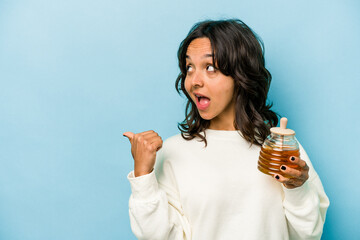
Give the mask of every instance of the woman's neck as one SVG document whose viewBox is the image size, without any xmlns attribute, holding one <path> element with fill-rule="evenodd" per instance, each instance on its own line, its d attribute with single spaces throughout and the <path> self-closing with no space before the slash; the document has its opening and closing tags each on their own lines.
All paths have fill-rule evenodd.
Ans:
<svg viewBox="0 0 360 240">
<path fill-rule="evenodd" d="M 230 120 L 224 121 L 215 121 L 214 119 L 210 121 L 209 129 L 217 130 L 221 130 L 232 131 L 236 130 L 235 125 L 234 127 L 234 122 Z"/>
</svg>

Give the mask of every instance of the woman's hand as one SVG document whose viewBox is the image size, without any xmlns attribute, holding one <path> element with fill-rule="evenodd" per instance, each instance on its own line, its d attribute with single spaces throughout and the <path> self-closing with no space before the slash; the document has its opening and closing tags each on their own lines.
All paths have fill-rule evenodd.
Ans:
<svg viewBox="0 0 360 240">
<path fill-rule="evenodd" d="M 134 173 L 136 177 L 143 175 L 148 174 L 152 171 L 155 164 L 156 157 L 156 153 L 162 146 L 163 141 L 159 135 L 153 130 L 149 130 L 141 133 L 135 134 L 131 132 L 126 132 L 122 135 L 128 138 L 131 144 L 131 151 L 134 161 Z"/>
<path fill-rule="evenodd" d="M 305 183 L 309 177 L 308 172 L 309 172 L 309 168 L 305 161 L 300 159 L 300 158 L 293 156 L 292 155 L 289 159 L 290 162 L 298 166 L 298 169 L 291 168 L 287 166 L 283 165 L 280 168 L 281 171 L 287 175 L 291 176 L 293 178 L 288 178 L 283 176 L 279 174 L 275 175 L 274 177 L 278 182 L 283 183 L 285 187 L 291 189 L 302 186 Z"/>
</svg>

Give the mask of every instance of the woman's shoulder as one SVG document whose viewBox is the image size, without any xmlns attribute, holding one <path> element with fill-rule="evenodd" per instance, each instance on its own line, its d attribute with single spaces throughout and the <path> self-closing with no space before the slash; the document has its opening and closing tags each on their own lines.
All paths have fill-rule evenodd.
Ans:
<svg viewBox="0 0 360 240">
<path fill-rule="evenodd" d="M 185 143 L 188 140 L 186 140 L 182 137 L 181 133 L 180 133 L 173 135 L 167 138 L 163 141 L 163 147 L 168 148 L 175 148 Z"/>
<path fill-rule="evenodd" d="M 162 146 L 158 152 L 156 162 L 157 168 L 162 165 L 164 161 L 173 161 L 173 160 L 178 158 L 184 150 L 186 148 L 188 148 L 184 145 L 186 144 L 186 140 L 182 137 L 180 133 L 176 134 L 169 137 L 164 140 Z"/>
<path fill-rule="evenodd" d="M 173 135 L 167 138 L 166 139 L 164 142 L 164 143 L 169 144 L 176 144 L 182 141 L 183 139 L 180 133 Z"/>
<path fill-rule="evenodd" d="M 167 138 L 163 141 L 163 145 L 162 147 L 163 151 L 168 152 L 173 152 L 182 151 L 186 148 L 187 149 L 195 144 L 193 143 L 196 142 L 197 137 L 193 138 L 195 139 L 184 139 L 184 137 L 180 134 L 182 133 L 178 133 Z"/>
</svg>

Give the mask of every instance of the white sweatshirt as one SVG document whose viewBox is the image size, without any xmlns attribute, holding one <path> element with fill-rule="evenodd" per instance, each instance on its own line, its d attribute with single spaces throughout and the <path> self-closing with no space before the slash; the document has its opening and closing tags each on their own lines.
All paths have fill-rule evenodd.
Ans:
<svg viewBox="0 0 360 240">
<path fill-rule="evenodd" d="M 133 170 L 127 175 L 132 191 L 129 201 L 129 212 L 132 231 L 138 239 L 143 240 L 229 240 L 238 239 L 251 240 L 320 239 L 322 232 L 329 201 L 325 193 L 321 182 L 301 144 L 300 147 L 300 156 L 310 167 L 308 180 L 300 187 L 293 189 L 288 189 L 271 177 L 260 172 L 257 168 L 260 146 L 251 145 L 236 131 L 229 131 L 205 129 L 208 145 L 205 149 L 203 142 L 197 137 L 189 141 L 183 139 L 180 134 L 171 137 L 164 141 L 162 148 L 158 151 L 154 171 L 146 175 L 135 177 Z"/>
</svg>

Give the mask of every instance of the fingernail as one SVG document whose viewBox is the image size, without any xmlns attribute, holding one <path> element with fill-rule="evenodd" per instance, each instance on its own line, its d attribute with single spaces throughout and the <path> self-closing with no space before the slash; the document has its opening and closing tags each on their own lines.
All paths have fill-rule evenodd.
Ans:
<svg viewBox="0 0 360 240">
<path fill-rule="evenodd" d="M 294 161 L 295 159 L 294 155 L 293 157 L 292 155 L 291 160 Z"/>
<path fill-rule="evenodd" d="M 281 170 L 286 170 L 286 167 L 285 166 L 281 166 Z"/>
<path fill-rule="evenodd" d="M 277 175 L 274 177 L 279 180 L 279 176 Z"/>
</svg>

